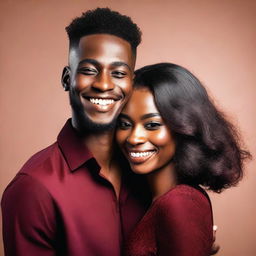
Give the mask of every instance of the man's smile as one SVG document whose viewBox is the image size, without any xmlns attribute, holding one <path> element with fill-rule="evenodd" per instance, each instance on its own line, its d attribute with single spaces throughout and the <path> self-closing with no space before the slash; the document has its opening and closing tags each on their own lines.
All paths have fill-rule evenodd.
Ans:
<svg viewBox="0 0 256 256">
<path fill-rule="evenodd" d="M 121 103 L 121 101 L 123 98 L 123 96 L 115 94 L 110 94 L 98 95 L 94 95 L 82 94 L 82 100 L 83 104 L 85 107 L 97 112 L 101 112 L 104 113 L 112 110 L 117 104 Z"/>
<path fill-rule="evenodd" d="M 114 103 L 114 100 L 113 99 L 109 99 L 93 98 L 89 98 L 90 102 L 94 104 L 104 106 L 109 105 Z"/>
</svg>

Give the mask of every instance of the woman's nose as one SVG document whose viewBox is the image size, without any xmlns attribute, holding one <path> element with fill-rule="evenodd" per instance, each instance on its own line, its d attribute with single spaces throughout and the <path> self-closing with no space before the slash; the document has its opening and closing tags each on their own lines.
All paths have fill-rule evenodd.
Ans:
<svg viewBox="0 0 256 256">
<path fill-rule="evenodd" d="M 127 138 L 127 142 L 131 145 L 134 145 L 141 144 L 145 143 L 147 139 L 146 137 L 146 133 L 144 131 L 143 127 L 139 126 L 138 126 L 134 128 L 131 133 Z"/>
</svg>

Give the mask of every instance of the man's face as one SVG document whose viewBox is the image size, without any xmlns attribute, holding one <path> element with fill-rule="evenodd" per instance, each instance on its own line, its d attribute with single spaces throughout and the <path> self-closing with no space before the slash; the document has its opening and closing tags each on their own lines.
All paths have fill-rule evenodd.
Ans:
<svg viewBox="0 0 256 256">
<path fill-rule="evenodd" d="M 130 45 L 127 41 L 115 36 L 107 34 L 93 34 L 81 38 L 78 47 L 71 49 L 70 56 L 70 84 L 69 93 L 73 114 L 72 118 L 75 118 L 79 129 L 106 130 L 114 127 L 115 121 L 131 93 L 134 67 L 135 63 L 135 58 Z"/>
</svg>

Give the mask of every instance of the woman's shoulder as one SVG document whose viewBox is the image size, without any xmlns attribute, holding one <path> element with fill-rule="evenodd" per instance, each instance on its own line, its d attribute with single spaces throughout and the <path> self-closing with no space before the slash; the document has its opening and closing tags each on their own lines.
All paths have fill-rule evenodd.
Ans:
<svg viewBox="0 0 256 256">
<path fill-rule="evenodd" d="M 159 255 L 170 255 L 170 252 L 175 252 L 179 251 L 183 255 L 208 255 L 212 244 L 212 228 L 213 222 L 211 206 L 209 201 L 204 191 L 199 188 L 186 185 L 179 185 L 168 192 L 156 201 L 155 228 L 159 243 Z"/>
<path fill-rule="evenodd" d="M 181 233 L 189 235 L 193 232 L 196 234 L 196 232 L 207 234 L 206 237 L 211 237 L 212 233 L 213 218 L 212 213 L 212 209 L 210 201 L 205 191 L 200 188 L 194 187 L 187 185 L 179 185 L 165 194 L 157 201 L 155 207 L 156 211 L 155 215 L 157 220 L 157 226 L 161 229 L 171 230 L 175 230 L 176 233 Z"/>
<path fill-rule="evenodd" d="M 194 211 L 198 210 L 202 211 L 204 210 L 208 211 L 210 210 L 211 212 L 211 203 L 209 197 L 205 191 L 200 187 L 193 187 L 188 185 L 183 184 L 179 185 L 178 185 L 160 197 L 155 201 L 157 208 L 164 209 L 171 211 L 178 210 L 182 212 L 187 211 Z"/>
</svg>

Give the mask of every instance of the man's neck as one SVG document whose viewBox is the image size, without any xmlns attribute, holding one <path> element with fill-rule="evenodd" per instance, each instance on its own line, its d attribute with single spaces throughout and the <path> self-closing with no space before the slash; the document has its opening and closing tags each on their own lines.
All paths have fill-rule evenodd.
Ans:
<svg viewBox="0 0 256 256">
<path fill-rule="evenodd" d="M 100 133 L 94 134 L 90 134 L 84 138 L 84 142 L 89 150 L 91 151 L 98 163 L 101 167 L 100 174 L 102 176 L 109 181 L 112 185 L 114 189 L 117 198 L 119 198 L 120 189 L 121 185 L 121 172 L 120 167 L 117 163 L 115 159 L 114 152 L 113 140 L 114 132 L 112 131 L 110 132 Z"/>
<path fill-rule="evenodd" d="M 86 146 L 94 156 L 101 168 L 107 171 L 110 169 L 111 163 L 113 159 L 113 140 L 114 132 L 112 131 L 106 131 L 108 132 L 96 133 L 87 133 L 85 137 L 84 136 L 83 141 L 86 145 Z"/>
<path fill-rule="evenodd" d="M 121 184 L 121 174 L 120 167 L 115 160 L 114 151 L 113 138 L 114 140 L 114 129 L 109 131 L 99 132 L 92 132 L 86 131 L 86 135 L 82 138 L 83 142 L 89 150 L 93 155 L 97 162 L 101 166 L 100 175 L 106 179 L 112 184 L 117 197 L 118 198 L 120 190 Z M 72 123 L 73 127 L 77 130 L 79 129 Z"/>
<path fill-rule="evenodd" d="M 112 157 L 113 146 L 113 142 L 114 130 L 100 131 L 93 131 L 89 129 L 88 130 L 84 127 L 80 125 L 75 115 L 72 115 L 72 125 L 75 130 L 79 132 L 78 133 L 82 135 L 81 138 L 83 142 L 93 155 L 97 161 L 100 166 L 105 169 L 107 169 L 110 165 Z"/>
</svg>

